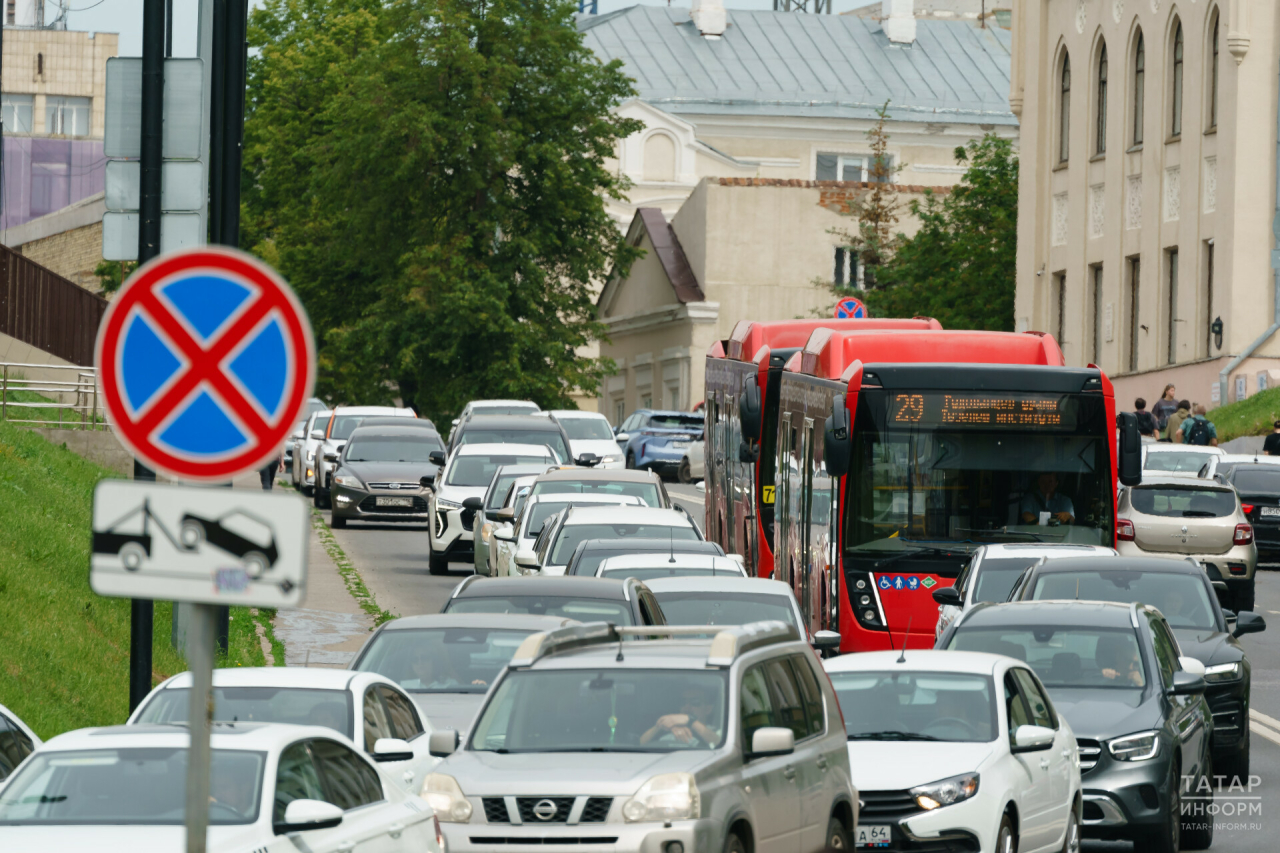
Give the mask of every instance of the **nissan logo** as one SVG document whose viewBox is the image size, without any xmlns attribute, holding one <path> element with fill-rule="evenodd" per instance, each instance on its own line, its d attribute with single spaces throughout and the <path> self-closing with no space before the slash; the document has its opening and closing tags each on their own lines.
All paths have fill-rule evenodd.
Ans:
<svg viewBox="0 0 1280 853">
<path fill-rule="evenodd" d="M 557 804 L 548 799 L 544 799 L 534 804 L 533 811 L 534 816 L 543 821 L 548 821 L 554 818 L 558 811 Z"/>
</svg>

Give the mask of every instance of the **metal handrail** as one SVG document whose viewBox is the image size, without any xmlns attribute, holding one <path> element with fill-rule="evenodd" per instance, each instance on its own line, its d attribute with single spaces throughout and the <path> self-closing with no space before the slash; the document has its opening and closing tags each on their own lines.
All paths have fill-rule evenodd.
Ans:
<svg viewBox="0 0 1280 853">
<path fill-rule="evenodd" d="M 95 368 L 76 365 L 68 365 L 0 362 L 0 420 L 23 424 L 75 429 L 106 429 L 105 414 L 100 407 Z M 74 380 L 49 379 L 28 379 L 24 374 L 27 370 L 52 371 L 75 371 Z M 57 420 L 42 418 L 16 418 L 10 416 L 10 408 L 22 413 L 28 409 L 54 410 L 57 414 Z M 35 401 L 10 400 L 12 393 L 26 391 L 47 398 Z M 64 420 L 64 412 L 70 416 Z"/>
</svg>

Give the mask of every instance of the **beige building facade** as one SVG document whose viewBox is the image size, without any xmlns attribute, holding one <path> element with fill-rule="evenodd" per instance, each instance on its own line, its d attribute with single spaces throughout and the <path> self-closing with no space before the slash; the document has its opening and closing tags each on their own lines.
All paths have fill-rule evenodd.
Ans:
<svg viewBox="0 0 1280 853">
<path fill-rule="evenodd" d="M 118 54 L 118 35 L 113 33 L 92 33 L 62 30 L 5 27 L 3 34 L 4 73 L 3 78 L 4 131 L 6 135 L 32 134 L 101 139 L 103 135 L 106 60 Z"/>
<path fill-rule="evenodd" d="M 1256 392 L 1280 365 L 1280 339 L 1275 334 L 1277 276 L 1271 265 L 1276 198 L 1278 70 L 1280 66 L 1280 5 L 1246 0 L 1140 0 L 1015 0 L 1011 105 L 1022 121 L 1015 327 L 1047 331 L 1057 336 L 1070 365 L 1098 364 L 1113 380 L 1122 409 L 1139 395 L 1153 401 L 1168 382 L 1177 385 L 1179 396 L 1212 406 L 1221 403 L 1219 376 L 1225 370 L 1228 402 Z"/>
</svg>

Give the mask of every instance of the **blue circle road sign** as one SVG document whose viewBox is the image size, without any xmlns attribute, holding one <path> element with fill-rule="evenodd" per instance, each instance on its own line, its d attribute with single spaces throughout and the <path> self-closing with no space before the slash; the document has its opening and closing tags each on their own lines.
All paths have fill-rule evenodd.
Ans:
<svg viewBox="0 0 1280 853">
<path fill-rule="evenodd" d="M 294 292 L 268 265 L 240 251 L 209 246 L 163 255 L 136 270 L 109 306 L 99 330 L 95 354 L 105 411 L 121 443 L 146 464 L 180 479 L 221 482 L 259 467 L 276 456 L 310 396 L 315 372 L 314 344 L 309 322 Z"/>
<path fill-rule="evenodd" d="M 854 297 L 846 297 L 838 302 L 836 306 L 834 315 L 836 319 L 858 319 L 867 318 L 869 315 L 865 306 L 860 300 Z"/>
</svg>

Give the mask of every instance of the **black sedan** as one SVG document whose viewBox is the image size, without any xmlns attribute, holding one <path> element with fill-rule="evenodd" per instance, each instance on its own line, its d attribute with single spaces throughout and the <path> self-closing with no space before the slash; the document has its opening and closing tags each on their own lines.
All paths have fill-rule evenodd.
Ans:
<svg viewBox="0 0 1280 853">
<path fill-rule="evenodd" d="M 1239 495 L 1246 516 L 1253 527 L 1254 539 L 1258 553 L 1258 563 L 1280 561 L 1280 464 L 1254 463 L 1238 463 L 1220 477 L 1234 486 Z"/>
<path fill-rule="evenodd" d="M 1250 706 L 1251 666 L 1238 636 L 1265 630 L 1263 618 L 1249 611 L 1238 615 L 1220 607 L 1214 584 L 1206 571 L 1191 561 L 1155 558 L 1097 557 L 1047 561 L 1026 571 L 1009 600 L 1080 599 L 1126 603 L 1136 601 L 1159 608 L 1172 628 L 1182 654 L 1198 659 L 1205 667 L 1206 695 L 1214 720 L 1212 748 L 1215 773 L 1248 779 L 1250 742 L 1247 714 Z"/>
<path fill-rule="evenodd" d="M 438 469 L 429 456 L 444 447 L 438 433 L 418 426 L 382 425 L 362 426 L 354 431 L 338 458 L 331 491 L 331 527 L 344 528 L 348 521 L 410 522 L 427 523 L 430 516 L 423 477 L 434 478 Z"/>
<path fill-rule="evenodd" d="M 1071 725 L 1077 740 L 1084 793 L 1082 814 L 1085 838 L 1135 841 L 1139 850 L 1174 853 L 1181 849 L 1207 849 L 1212 842 L 1213 818 L 1195 814 L 1194 801 L 1182 808 L 1183 792 L 1209 789 L 1213 769 L 1210 753 L 1213 719 L 1204 695 L 1206 684 L 1203 676 L 1184 670 L 1173 634 L 1161 612 L 1148 605 L 1079 600 L 1046 600 L 977 605 L 964 613 L 940 636 L 936 648 L 1002 654 L 1028 662 L 1049 691 L 1053 704 Z"/>
</svg>

